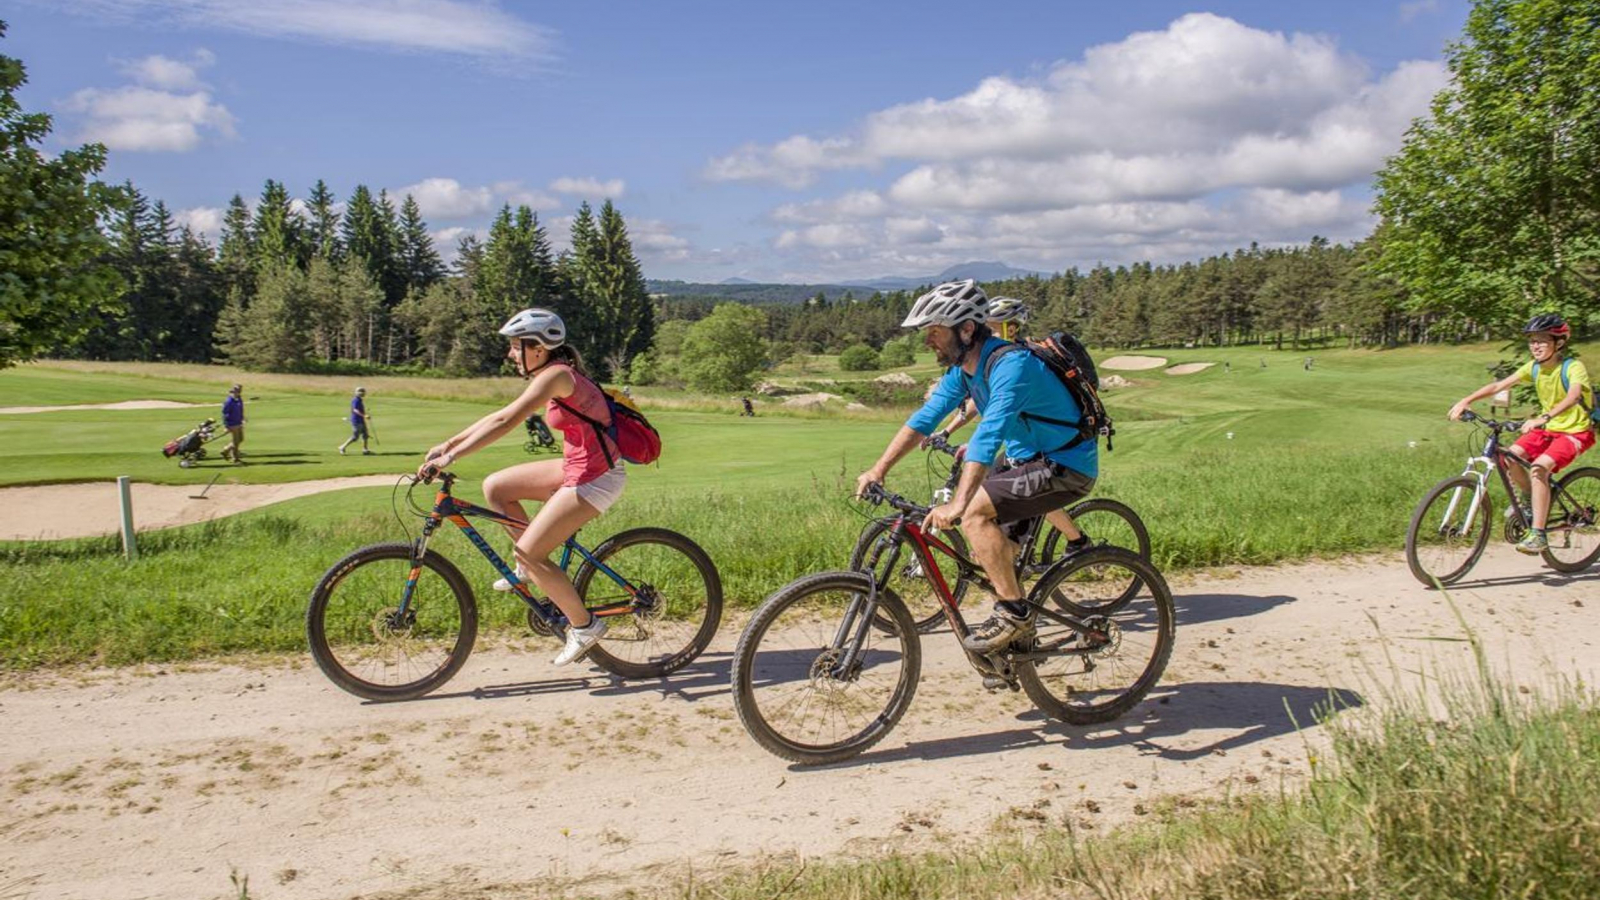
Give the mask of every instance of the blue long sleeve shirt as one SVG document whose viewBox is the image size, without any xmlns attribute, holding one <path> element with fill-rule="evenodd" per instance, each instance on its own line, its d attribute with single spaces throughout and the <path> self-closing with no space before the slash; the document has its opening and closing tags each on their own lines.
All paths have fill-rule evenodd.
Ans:
<svg viewBox="0 0 1600 900">
<path fill-rule="evenodd" d="M 224 401 L 222 405 L 222 419 L 225 427 L 237 427 L 242 425 L 244 420 L 244 405 L 242 398 L 236 397 L 230 394 Z"/>
<path fill-rule="evenodd" d="M 927 402 L 908 419 L 905 425 L 926 436 L 970 395 L 982 418 L 968 445 L 967 459 L 990 463 L 1003 446 L 1012 458 L 1030 458 L 1041 454 L 1088 477 L 1098 477 L 1098 441 L 1087 440 L 1067 450 L 1057 450 L 1078 435 L 1073 425 L 1059 425 L 1023 417 L 1023 412 L 1076 424 L 1082 412 L 1064 385 L 1044 363 L 1026 351 L 1013 351 L 1001 357 L 987 377 L 985 371 L 989 355 L 1007 342 L 992 336 L 981 349 L 975 375 L 969 376 L 958 366 L 950 368 L 937 384 Z"/>
</svg>

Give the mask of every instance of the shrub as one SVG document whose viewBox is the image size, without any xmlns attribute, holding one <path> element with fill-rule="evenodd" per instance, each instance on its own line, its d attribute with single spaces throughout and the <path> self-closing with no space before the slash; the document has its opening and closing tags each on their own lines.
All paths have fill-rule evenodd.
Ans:
<svg viewBox="0 0 1600 900">
<path fill-rule="evenodd" d="M 846 349 L 840 354 L 839 363 L 841 370 L 848 371 L 871 371 L 880 368 L 879 353 L 867 344 L 859 344 Z"/>
</svg>

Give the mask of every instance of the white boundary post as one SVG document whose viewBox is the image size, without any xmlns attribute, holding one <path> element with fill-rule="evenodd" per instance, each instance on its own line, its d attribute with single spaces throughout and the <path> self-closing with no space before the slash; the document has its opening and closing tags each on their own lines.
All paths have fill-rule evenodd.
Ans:
<svg viewBox="0 0 1600 900">
<path fill-rule="evenodd" d="M 117 480 L 119 495 L 121 519 L 121 533 L 125 557 L 130 561 L 136 560 L 137 556 L 131 496 L 131 478 L 127 476 L 119 476 Z"/>
</svg>

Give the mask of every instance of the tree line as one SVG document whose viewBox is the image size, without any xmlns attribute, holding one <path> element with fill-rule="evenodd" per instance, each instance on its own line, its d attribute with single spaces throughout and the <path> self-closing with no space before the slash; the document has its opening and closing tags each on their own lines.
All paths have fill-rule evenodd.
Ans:
<svg viewBox="0 0 1600 900">
<path fill-rule="evenodd" d="M 546 229 L 528 206 L 502 206 L 484 241 L 463 237 L 452 265 L 444 265 L 414 198 L 407 195 L 397 208 L 387 192 L 357 185 L 341 209 L 328 185 L 319 180 L 303 203 L 295 201 L 282 183 L 268 179 L 253 209 L 237 194 L 229 201 L 217 246 L 177 224 L 163 202 L 152 203 L 130 183 L 106 218 L 104 263 L 124 284 L 119 303 L 97 314 L 83 339 L 55 348 L 59 355 L 123 360 L 226 361 L 253 369 L 323 371 L 379 366 L 433 369 L 465 375 L 499 372 L 506 345 L 496 329 L 518 309 L 543 305 L 563 315 L 575 345 L 602 377 L 621 370 L 651 343 L 655 319 L 623 217 L 608 199 L 597 212 L 584 202 L 571 225 L 571 250 L 555 256 Z"/>
</svg>

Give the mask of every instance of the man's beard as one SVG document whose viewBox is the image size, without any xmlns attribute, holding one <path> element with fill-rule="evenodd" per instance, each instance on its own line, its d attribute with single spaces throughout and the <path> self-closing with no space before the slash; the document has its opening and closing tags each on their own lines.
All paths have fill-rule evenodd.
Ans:
<svg viewBox="0 0 1600 900">
<path fill-rule="evenodd" d="M 948 368 L 959 364 L 960 349 L 953 347 L 947 347 L 943 345 L 936 345 L 934 349 L 936 356 L 936 361 L 940 367 Z"/>
</svg>

